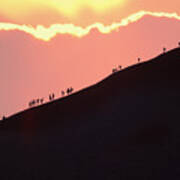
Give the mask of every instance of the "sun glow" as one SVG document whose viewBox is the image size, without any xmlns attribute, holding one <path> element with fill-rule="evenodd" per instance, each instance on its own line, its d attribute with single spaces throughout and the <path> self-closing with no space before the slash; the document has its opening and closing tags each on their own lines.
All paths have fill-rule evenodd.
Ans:
<svg viewBox="0 0 180 180">
<path fill-rule="evenodd" d="M 29 34 L 30 34 L 36 38 L 44 41 L 48 41 L 50 40 L 58 34 L 69 34 L 78 37 L 82 37 L 88 34 L 89 34 L 92 29 L 96 29 L 101 33 L 106 34 L 110 33 L 115 30 L 123 26 L 127 26 L 129 24 L 137 21 L 146 15 L 148 15 L 158 17 L 162 17 L 171 18 L 175 19 L 180 20 L 180 16 L 179 16 L 175 13 L 154 12 L 145 11 L 140 11 L 140 12 L 133 14 L 126 18 L 121 20 L 119 23 L 114 23 L 108 26 L 106 26 L 101 23 L 97 23 L 90 25 L 85 28 L 84 28 L 80 26 L 76 26 L 72 24 L 56 24 L 52 25 L 48 28 L 43 27 L 45 26 L 39 25 L 35 28 L 31 26 L 24 25 L 20 25 L 8 23 L 0 23 L 0 30 L 10 31 L 11 30 L 16 30 L 23 31 Z"/>
<path fill-rule="evenodd" d="M 44 8 L 50 9 L 54 11 L 59 12 L 59 15 L 62 15 L 67 17 L 71 17 L 78 16 L 78 12 L 79 13 L 84 10 L 89 9 L 97 13 L 105 13 L 106 11 L 118 6 L 121 7 L 124 3 L 128 1 L 129 0 L 5 0 L 1 2 L 0 11 L 2 14 L 8 17 L 18 19 L 24 17 L 22 16 L 28 17 L 32 15 L 34 11 L 38 11 Z"/>
<path fill-rule="evenodd" d="M 76 14 L 83 9 L 89 8 L 98 13 L 104 12 L 105 10 L 113 8 L 117 6 L 120 6 L 124 4 L 126 0 L 51 0 L 53 1 L 49 2 L 49 5 L 52 6 L 57 9 L 64 14 L 68 16 L 70 16 Z"/>
</svg>

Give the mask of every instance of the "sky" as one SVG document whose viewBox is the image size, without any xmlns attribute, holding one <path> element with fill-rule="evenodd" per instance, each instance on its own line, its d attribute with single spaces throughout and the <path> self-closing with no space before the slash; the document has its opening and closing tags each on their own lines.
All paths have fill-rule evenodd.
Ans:
<svg viewBox="0 0 180 180">
<path fill-rule="evenodd" d="M 0 0 L 0 81 L 1 85 L 0 102 L 0 119 L 3 115 L 8 116 L 28 108 L 28 104 L 32 99 L 43 98 L 48 102 L 48 95 L 54 92 L 57 98 L 61 97 L 61 90 L 65 90 L 71 86 L 77 91 L 99 81 L 110 74 L 113 68 L 122 65 L 124 67 L 137 63 L 137 58 L 140 57 L 145 61 L 161 53 L 164 46 L 170 49 L 176 47 L 180 38 L 180 0 L 113 0 L 110 1 L 104 0 L 14 0 Z"/>
<path fill-rule="evenodd" d="M 0 12 L 2 21 L 9 22 L 14 22 L 18 24 L 39 25 L 44 25 L 49 26 L 53 24 L 64 24 L 71 23 L 82 26 L 87 26 L 99 22 L 105 24 L 111 24 L 114 22 L 119 22 L 123 18 L 125 18 L 131 14 L 133 14 L 143 10 L 145 11 L 160 12 L 175 13 L 173 12 L 179 13 L 180 1 L 178 0 L 142 0 L 88 0 L 34 0 L 7 0 L 5 1 L 1 0 L 0 5 Z"/>
</svg>

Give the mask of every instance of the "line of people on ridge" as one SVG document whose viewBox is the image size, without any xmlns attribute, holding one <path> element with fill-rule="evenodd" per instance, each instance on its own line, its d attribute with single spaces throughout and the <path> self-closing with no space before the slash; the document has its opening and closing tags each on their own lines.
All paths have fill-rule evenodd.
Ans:
<svg viewBox="0 0 180 180">
<path fill-rule="evenodd" d="M 122 66 L 120 65 L 119 64 L 118 68 L 114 68 L 112 69 L 112 73 L 117 73 L 118 71 L 122 70 Z M 163 47 L 163 53 L 166 53 L 167 49 L 166 47 Z M 142 58 L 138 58 L 137 60 L 139 64 L 141 60 L 141 59 Z M 178 44 L 179 48 L 180 46 L 180 41 Z"/>
<path fill-rule="evenodd" d="M 42 99 L 31 100 L 33 101 L 29 102 L 29 107 L 31 107 L 41 104 L 43 104 L 44 100 L 44 98 L 40 98 Z M 120 65 L 119 64 L 118 68 L 114 68 L 112 69 L 112 73 L 115 73 L 119 71 L 120 70 L 122 70 L 122 66 Z M 73 92 L 73 88 L 71 87 L 72 88 L 68 88 L 66 91 L 67 95 L 68 95 Z M 53 94 L 49 95 L 49 99 L 50 101 L 54 100 L 55 97 L 54 92 Z M 166 47 L 163 47 L 163 53 L 166 53 L 167 49 Z M 65 96 L 65 91 L 61 91 L 61 95 L 64 96 Z M 4 121 L 6 118 L 4 115 L 1 120 Z M 141 58 L 138 58 L 138 64 L 141 60 Z M 178 42 L 178 46 L 180 49 L 180 42 Z"/>
<path fill-rule="evenodd" d="M 29 102 L 29 107 L 32 107 L 36 105 L 43 104 L 44 100 L 44 98 L 40 98 L 42 99 L 31 100 L 33 101 Z"/>
<path fill-rule="evenodd" d="M 114 68 L 112 69 L 112 73 L 115 73 L 121 70 L 122 70 L 122 66 L 120 65 L 119 64 L 118 68 Z M 139 62 L 140 64 L 141 58 L 136 59 L 138 60 L 138 64 Z M 163 50 L 166 51 L 166 50 L 167 49 Z"/>
<path fill-rule="evenodd" d="M 38 99 L 40 98 L 36 99 L 35 101 L 35 99 L 29 102 L 29 106 L 30 108 L 35 106 L 42 105 L 44 102 L 44 98 Z M 61 94 L 63 97 L 67 94 L 68 96 L 70 94 L 75 90 L 71 87 L 69 88 L 65 91 L 63 91 L 62 89 Z M 53 101 L 55 98 L 55 94 L 53 93 L 51 94 L 49 94 L 49 101 Z"/>
<path fill-rule="evenodd" d="M 114 68 L 112 69 L 112 73 L 115 73 L 122 69 L 122 66 L 120 65 L 119 64 L 118 68 Z"/>
</svg>

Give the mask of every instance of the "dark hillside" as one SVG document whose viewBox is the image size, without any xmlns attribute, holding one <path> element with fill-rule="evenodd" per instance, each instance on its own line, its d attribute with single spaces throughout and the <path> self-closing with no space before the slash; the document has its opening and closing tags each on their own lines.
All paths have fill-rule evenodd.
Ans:
<svg viewBox="0 0 180 180">
<path fill-rule="evenodd" d="M 0 123 L 0 138 L 1 168 L 0 179 L 32 179 L 78 179 L 93 180 L 91 179 L 103 180 L 124 179 L 141 180 L 180 179 L 180 173 L 180 89 L 180 49 L 175 49 L 149 61 L 132 66 L 110 76 L 95 85 L 74 94 L 70 96 L 23 112 L 15 115 Z"/>
</svg>

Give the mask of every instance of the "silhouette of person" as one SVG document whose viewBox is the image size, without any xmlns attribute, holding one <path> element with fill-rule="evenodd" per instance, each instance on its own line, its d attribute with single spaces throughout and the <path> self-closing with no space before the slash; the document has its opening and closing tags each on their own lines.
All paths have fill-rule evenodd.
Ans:
<svg viewBox="0 0 180 180">
<path fill-rule="evenodd" d="M 65 94 L 65 92 L 63 91 L 61 91 L 61 95 L 64 96 Z"/>
<path fill-rule="evenodd" d="M 70 91 L 69 87 L 66 92 L 67 92 L 68 96 L 70 92 Z"/>
<path fill-rule="evenodd" d="M 49 99 L 50 101 L 54 100 L 55 96 L 55 94 L 53 93 L 49 95 Z"/>
<path fill-rule="evenodd" d="M 118 72 L 117 71 L 117 69 L 115 68 L 111 71 L 114 73 Z"/>
<path fill-rule="evenodd" d="M 36 105 L 36 101 L 34 99 L 33 101 L 33 105 L 35 106 Z"/>
<path fill-rule="evenodd" d="M 52 100 L 54 100 L 55 96 L 54 92 L 52 95 Z"/>
<path fill-rule="evenodd" d="M 29 107 L 33 106 L 32 105 L 32 102 L 29 102 Z"/>
<path fill-rule="evenodd" d="M 44 98 L 40 99 L 40 103 L 43 104 L 44 99 L 42 99 Z"/>
<path fill-rule="evenodd" d="M 166 52 L 166 48 L 164 46 L 163 50 L 164 54 Z"/>
<path fill-rule="evenodd" d="M 72 93 L 74 89 L 71 87 L 70 89 L 70 93 Z"/>
<path fill-rule="evenodd" d="M 122 68 L 122 66 L 120 64 L 119 67 L 120 71 Z"/>
<path fill-rule="evenodd" d="M 52 96 L 50 94 L 49 96 L 49 100 L 51 101 L 52 100 Z"/>
<path fill-rule="evenodd" d="M 37 98 L 36 103 L 39 104 L 40 100 L 38 99 Z"/>
</svg>

